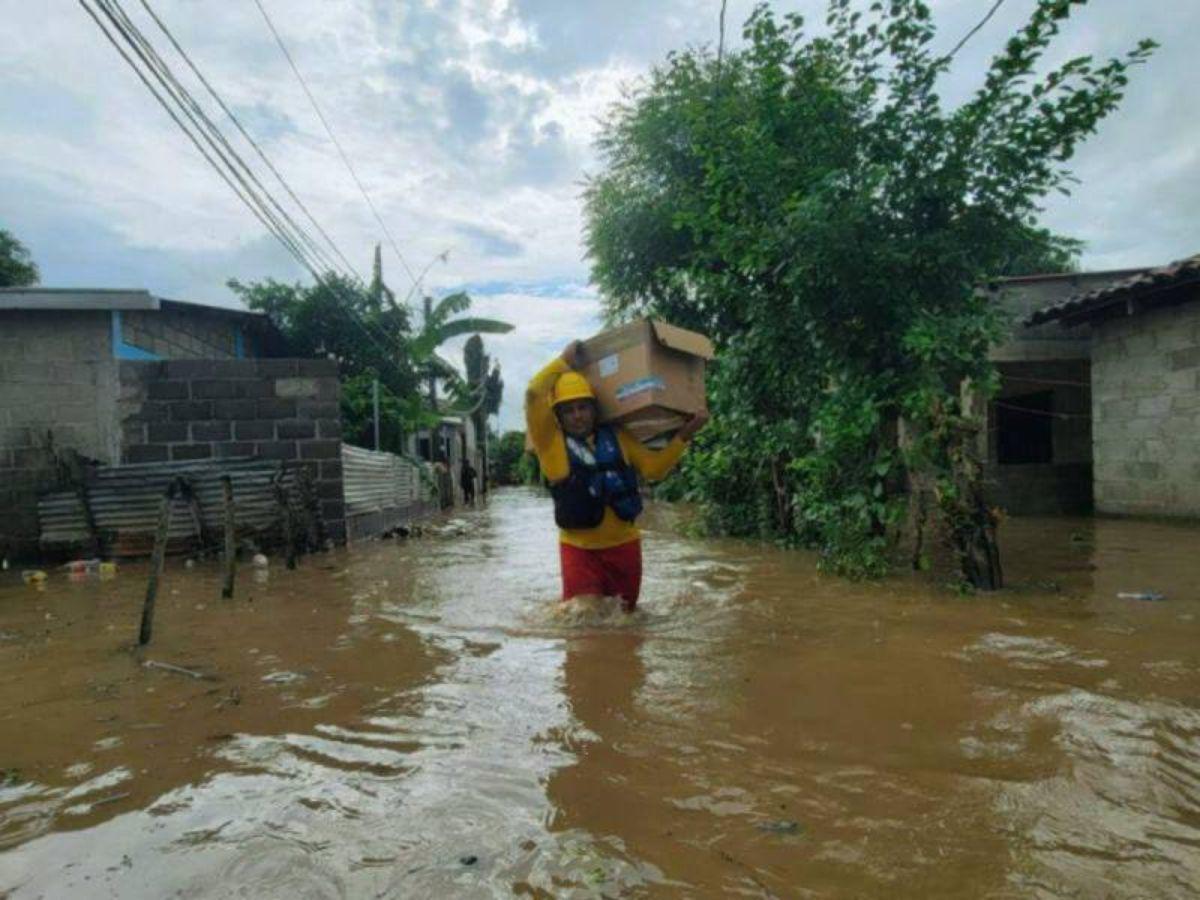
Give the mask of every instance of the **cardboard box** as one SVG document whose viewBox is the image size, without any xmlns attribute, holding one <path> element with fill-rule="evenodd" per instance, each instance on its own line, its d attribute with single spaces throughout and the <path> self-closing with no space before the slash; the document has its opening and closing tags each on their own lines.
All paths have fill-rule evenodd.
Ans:
<svg viewBox="0 0 1200 900">
<path fill-rule="evenodd" d="M 672 434 L 692 415 L 706 405 L 705 376 L 706 363 L 714 357 L 713 345 L 707 337 L 660 321 L 641 319 L 601 333 L 584 342 L 583 373 L 596 392 L 601 421 L 621 424 L 640 441 L 654 443 Z"/>
</svg>

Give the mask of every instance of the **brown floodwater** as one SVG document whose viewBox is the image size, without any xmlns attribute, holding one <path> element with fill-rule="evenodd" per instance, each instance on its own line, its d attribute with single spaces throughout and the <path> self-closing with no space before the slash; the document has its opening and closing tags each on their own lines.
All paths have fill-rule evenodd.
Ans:
<svg viewBox="0 0 1200 900">
<path fill-rule="evenodd" d="M 677 509 L 655 508 L 647 518 L 645 598 L 637 615 L 557 604 L 557 550 L 547 499 L 514 489 L 414 540 L 380 542 L 301 560 L 299 570 L 241 571 L 235 600 L 220 600 L 217 566 L 169 561 L 150 647 L 132 654 L 146 568 L 130 564 L 109 581 L 54 573 L 42 588 L 22 584 L 19 572 L 0 573 L 0 897 L 469 897 L 1194 897 L 1200 885 L 1200 526 L 1107 520 L 1009 520 L 1001 534 L 1010 588 L 996 596 L 965 598 L 922 576 L 858 585 L 817 573 L 812 555 L 757 544 L 681 537 Z M 147 660 L 193 669 L 206 679 L 142 665 Z M 1118 593 L 1161 592 L 1161 602 L 1118 597 Z"/>
</svg>

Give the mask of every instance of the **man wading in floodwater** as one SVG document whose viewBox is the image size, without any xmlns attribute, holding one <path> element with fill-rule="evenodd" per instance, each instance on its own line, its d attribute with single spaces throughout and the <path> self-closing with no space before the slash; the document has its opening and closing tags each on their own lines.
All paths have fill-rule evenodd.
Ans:
<svg viewBox="0 0 1200 900">
<path fill-rule="evenodd" d="M 531 380 L 525 397 L 526 426 L 543 474 L 550 483 L 555 506 L 555 518 L 560 530 L 560 559 L 564 599 L 610 596 L 620 597 L 625 612 L 634 612 L 639 595 L 642 571 L 640 533 L 635 522 L 642 509 L 637 478 L 639 473 L 650 482 L 660 480 L 673 469 L 691 438 L 709 420 L 707 411 L 698 412 L 661 451 L 649 450 L 619 426 L 599 425 L 595 395 L 589 383 L 579 371 L 582 346 L 577 340 Z"/>
</svg>

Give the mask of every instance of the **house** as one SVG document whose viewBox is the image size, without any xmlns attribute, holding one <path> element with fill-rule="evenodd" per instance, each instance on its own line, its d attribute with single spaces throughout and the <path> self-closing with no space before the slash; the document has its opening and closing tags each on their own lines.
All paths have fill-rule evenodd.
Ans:
<svg viewBox="0 0 1200 900">
<path fill-rule="evenodd" d="M 447 411 L 441 417 L 436 427 L 425 429 L 410 437 L 409 455 L 435 465 L 440 462 L 445 466 L 445 474 L 439 477 L 439 490 L 443 508 L 454 505 L 463 505 L 464 499 L 460 477 L 463 459 L 469 459 L 477 474 L 476 491 L 482 490 L 479 481 L 483 476 L 482 448 L 481 439 L 477 434 L 474 419 L 471 415 L 451 414 Z"/>
<path fill-rule="evenodd" d="M 37 551 L 36 496 L 63 483 L 62 463 L 68 451 L 96 464 L 167 463 L 228 457 L 255 457 L 305 465 L 313 476 L 331 536 L 340 537 L 343 512 L 337 365 L 329 359 L 286 359 L 282 338 L 263 314 L 163 299 L 142 290 L 0 288 L 0 555 L 28 555 Z"/>
<path fill-rule="evenodd" d="M 1087 328 L 1069 328 L 1053 321 L 1030 323 L 1029 318 L 1035 311 L 1136 275 L 1141 269 L 1081 273 L 1059 273 L 998 279 L 986 287 L 993 301 L 1013 324 L 1008 339 L 994 347 L 989 354 L 1001 378 L 998 393 L 987 405 L 980 449 L 990 501 L 1012 514 L 1078 514 L 1092 511 L 1091 333 Z"/>
<path fill-rule="evenodd" d="M 1039 305 L 1024 318 L 1028 329 L 1055 329 L 1064 334 L 1087 336 L 1090 347 L 1090 416 L 1095 510 L 1108 514 L 1200 517 L 1200 254 L 1163 266 L 1144 270 L 1074 292 L 1058 301 Z"/>
</svg>

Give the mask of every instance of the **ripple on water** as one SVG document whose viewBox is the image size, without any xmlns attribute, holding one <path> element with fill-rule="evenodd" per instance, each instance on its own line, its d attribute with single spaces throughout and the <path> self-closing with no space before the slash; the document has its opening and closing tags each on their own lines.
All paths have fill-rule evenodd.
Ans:
<svg viewBox="0 0 1200 900">
<path fill-rule="evenodd" d="M 1144 698 L 1132 701 L 1077 689 L 1034 700 L 1024 708 L 1028 717 L 1055 721 L 1058 730 L 1054 740 L 1066 757 L 1057 774 L 1028 783 L 1004 785 L 997 800 L 1026 862 L 1013 873 L 1015 883 L 1050 895 L 1192 897 L 1200 887 L 1200 830 L 1200 712 L 1176 702 Z"/>
<path fill-rule="evenodd" d="M 1004 659 L 1016 668 L 1037 670 L 1063 664 L 1067 664 L 1083 668 L 1103 668 L 1109 665 L 1106 660 L 1092 657 L 1053 638 L 1045 637 L 1034 637 L 994 632 L 985 635 L 959 653 L 960 658 L 971 660 L 981 657 L 998 657 Z"/>
</svg>

